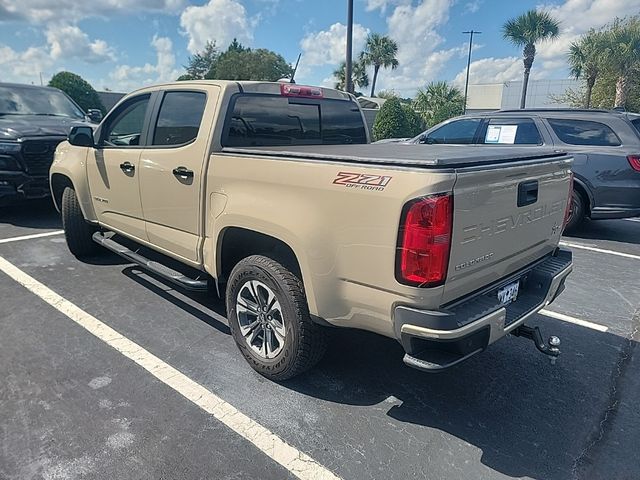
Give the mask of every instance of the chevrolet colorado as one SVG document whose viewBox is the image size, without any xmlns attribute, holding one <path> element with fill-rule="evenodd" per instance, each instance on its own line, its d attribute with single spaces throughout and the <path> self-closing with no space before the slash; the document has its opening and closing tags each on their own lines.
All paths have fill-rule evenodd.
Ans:
<svg viewBox="0 0 640 480">
<path fill-rule="evenodd" d="M 58 146 L 49 178 L 55 204 L 61 212 L 68 247 L 77 258 L 92 255 L 100 244 L 171 282 L 191 290 L 215 289 L 225 299 L 231 333 L 244 357 L 261 375 L 280 381 L 307 370 L 321 358 L 327 343 L 326 325 L 364 329 L 399 340 L 406 352 L 404 362 L 413 367 L 433 372 L 458 364 L 509 333 L 532 338 L 539 350 L 554 357 L 559 353 L 557 341 L 544 342 L 538 329 L 523 325 L 528 318 L 558 297 L 572 268 L 572 253 L 558 248 L 570 194 L 572 159 L 563 153 L 512 148 L 437 147 L 428 152 L 410 145 L 371 145 L 361 111 L 352 96 L 335 90 L 280 83 L 216 81 L 175 82 L 129 93 L 107 116 L 95 132 L 86 127 L 73 128 L 67 141 Z"/>
</svg>

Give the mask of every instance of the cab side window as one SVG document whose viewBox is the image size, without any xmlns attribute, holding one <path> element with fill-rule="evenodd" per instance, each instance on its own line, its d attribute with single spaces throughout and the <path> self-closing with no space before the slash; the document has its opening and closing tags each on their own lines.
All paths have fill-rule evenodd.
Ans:
<svg viewBox="0 0 640 480">
<path fill-rule="evenodd" d="M 149 104 L 150 94 L 146 94 L 131 99 L 119 107 L 110 117 L 106 122 L 105 129 L 102 136 L 104 146 L 123 148 L 138 146 L 141 144 L 141 140 L 147 109 Z"/>
<path fill-rule="evenodd" d="M 473 118 L 469 118 L 452 121 L 435 130 L 428 134 L 424 142 L 430 144 L 470 144 L 474 143 L 476 132 L 481 123 L 481 119 Z"/>
<path fill-rule="evenodd" d="M 197 137 L 206 103 L 206 94 L 201 92 L 169 91 L 164 94 L 153 136 L 153 145 L 162 146 L 174 146 L 183 145 L 194 141 Z"/>
</svg>

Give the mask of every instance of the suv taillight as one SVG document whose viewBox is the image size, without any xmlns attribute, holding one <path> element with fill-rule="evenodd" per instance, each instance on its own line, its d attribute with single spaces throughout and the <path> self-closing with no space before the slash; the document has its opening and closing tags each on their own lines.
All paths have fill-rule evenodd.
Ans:
<svg viewBox="0 0 640 480">
<path fill-rule="evenodd" d="M 446 278 L 451 244 L 453 198 L 451 194 L 445 194 L 419 198 L 407 203 L 403 209 L 399 232 L 396 267 L 396 278 L 400 283 L 430 287 L 442 284 Z"/>
<path fill-rule="evenodd" d="M 563 229 L 565 228 L 569 220 L 571 212 L 572 205 L 572 201 L 574 186 L 574 175 L 571 171 L 569 181 L 569 189 L 567 203 L 565 211 L 565 215 L 563 225 Z"/>
<path fill-rule="evenodd" d="M 640 155 L 629 155 L 627 158 L 632 168 L 637 171 L 640 171 Z"/>
</svg>

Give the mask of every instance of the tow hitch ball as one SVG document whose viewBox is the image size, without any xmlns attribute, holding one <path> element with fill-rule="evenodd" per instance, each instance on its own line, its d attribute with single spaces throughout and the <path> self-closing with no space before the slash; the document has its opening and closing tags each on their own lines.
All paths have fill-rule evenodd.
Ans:
<svg viewBox="0 0 640 480">
<path fill-rule="evenodd" d="M 527 338 L 533 341 L 537 349 L 542 353 L 549 356 L 551 364 L 555 365 L 557 357 L 560 355 L 560 351 L 559 347 L 561 343 L 560 339 L 556 336 L 550 336 L 547 343 L 545 343 L 541 333 L 539 327 L 530 327 L 522 324 L 511 333 L 516 336 Z"/>
</svg>

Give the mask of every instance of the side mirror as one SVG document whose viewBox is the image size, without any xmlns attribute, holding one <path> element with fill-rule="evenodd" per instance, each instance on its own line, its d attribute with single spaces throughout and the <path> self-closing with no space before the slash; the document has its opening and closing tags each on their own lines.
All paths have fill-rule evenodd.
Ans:
<svg viewBox="0 0 640 480">
<path fill-rule="evenodd" d="M 89 120 L 94 123 L 99 123 L 103 118 L 102 112 L 98 109 L 91 109 L 87 110 L 87 115 L 86 115 Z"/>
<path fill-rule="evenodd" d="M 427 135 L 423 134 L 418 137 L 418 143 L 421 144 L 426 144 L 427 142 Z"/>
<path fill-rule="evenodd" d="M 71 145 L 85 147 L 94 147 L 94 142 L 93 131 L 91 127 L 85 126 L 76 126 L 72 128 L 68 136 L 68 141 Z"/>
</svg>

